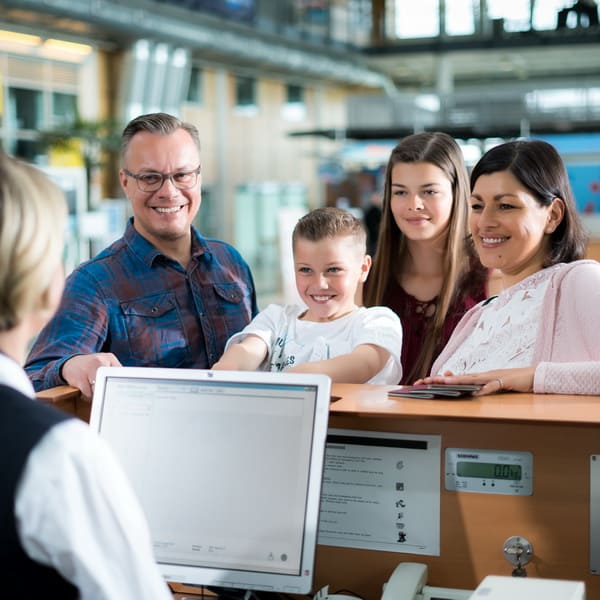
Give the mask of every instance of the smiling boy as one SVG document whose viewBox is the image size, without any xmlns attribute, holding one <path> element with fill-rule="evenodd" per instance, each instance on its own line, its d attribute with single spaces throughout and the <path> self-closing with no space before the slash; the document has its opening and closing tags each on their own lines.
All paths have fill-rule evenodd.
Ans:
<svg viewBox="0 0 600 600">
<path fill-rule="evenodd" d="M 361 221 L 345 210 L 330 207 L 313 210 L 298 221 L 292 235 L 296 286 L 304 305 L 270 305 L 240 332 L 229 339 L 223 357 L 214 365 L 213 369 L 286 371 L 329 374 L 333 382 L 397 384 L 402 374 L 400 359 L 402 331 L 399 319 L 390 309 L 383 307 L 360 308 L 354 303 L 357 289 L 367 278 L 371 265 L 371 257 L 366 254 L 366 232 Z"/>
</svg>

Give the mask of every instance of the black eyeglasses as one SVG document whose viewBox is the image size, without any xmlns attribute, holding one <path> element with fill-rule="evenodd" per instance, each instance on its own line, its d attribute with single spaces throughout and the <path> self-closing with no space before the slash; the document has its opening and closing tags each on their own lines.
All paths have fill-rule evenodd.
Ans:
<svg viewBox="0 0 600 600">
<path fill-rule="evenodd" d="M 193 188 L 196 185 L 201 168 L 199 165 L 196 169 L 188 171 L 183 171 L 167 174 L 151 171 L 135 174 L 125 169 L 122 170 L 127 176 L 135 179 L 139 190 L 143 192 L 155 192 L 161 189 L 168 178 L 176 188 L 181 190 Z"/>
</svg>

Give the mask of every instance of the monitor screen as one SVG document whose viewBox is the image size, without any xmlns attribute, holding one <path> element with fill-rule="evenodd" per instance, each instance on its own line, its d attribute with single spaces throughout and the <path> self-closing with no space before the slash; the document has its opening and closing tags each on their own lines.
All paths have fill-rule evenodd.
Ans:
<svg viewBox="0 0 600 600">
<path fill-rule="evenodd" d="M 156 561 L 167 581 L 218 588 L 309 594 L 312 588 L 323 465 L 329 408 L 330 380 L 326 376 L 130 367 L 102 367 L 97 374 L 90 424 L 115 449 L 141 502 L 150 527 Z"/>
</svg>

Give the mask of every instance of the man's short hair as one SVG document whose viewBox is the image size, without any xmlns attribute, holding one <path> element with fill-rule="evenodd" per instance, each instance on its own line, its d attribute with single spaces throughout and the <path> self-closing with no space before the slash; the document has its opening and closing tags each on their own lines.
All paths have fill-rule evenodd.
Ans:
<svg viewBox="0 0 600 600">
<path fill-rule="evenodd" d="M 192 138 L 200 154 L 200 142 L 198 129 L 194 125 L 187 123 L 172 115 L 165 113 L 159 112 L 157 113 L 151 113 L 139 116 L 131 120 L 126 126 L 123 131 L 121 139 L 121 160 L 123 160 L 132 138 L 139 132 L 146 132 L 157 135 L 169 135 L 181 129 L 187 131 Z"/>
</svg>

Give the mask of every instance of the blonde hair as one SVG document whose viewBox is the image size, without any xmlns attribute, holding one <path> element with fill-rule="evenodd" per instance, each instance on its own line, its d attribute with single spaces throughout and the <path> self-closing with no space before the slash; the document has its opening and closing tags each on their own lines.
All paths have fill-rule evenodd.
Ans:
<svg viewBox="0 0 600 600">
<path fill-rule="evenodd" d="M 34 167 L 0 152 L 0 331 L 7 331 L 18 325 L 25 316 L 46 307 L 47 295 L 62 259 L 63 245 L 67 211 L 65 199 L 61 190 L 44 174 Z"/>
</svg>

